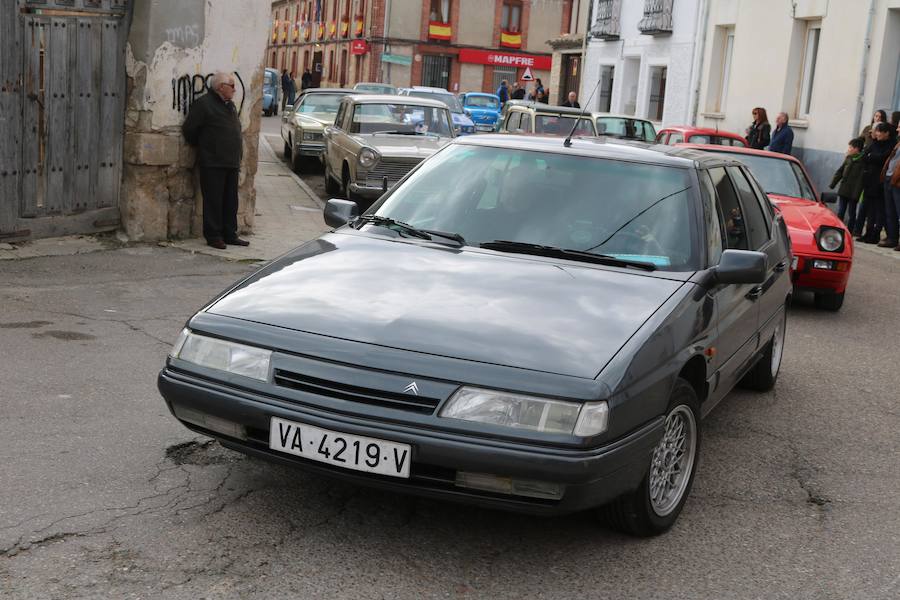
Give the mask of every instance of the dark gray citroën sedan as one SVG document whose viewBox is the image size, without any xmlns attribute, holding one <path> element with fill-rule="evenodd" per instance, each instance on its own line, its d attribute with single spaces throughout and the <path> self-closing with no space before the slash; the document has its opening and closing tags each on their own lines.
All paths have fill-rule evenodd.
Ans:
<svg viewBox="0 0 900 600">
<path fill-rule="evenodd" d="M 228 448 L 365 485 L 519 511 L 554 514 L 596 508 L 613 527 L 641 536 L 659 534 L 673 525 L 690 491 L 700 448 L 699 421 L 738 383 L 761 391 L 773 387 L 780 368 L 791 287 L 789 243 L 785 225 L 745 166 L 727 156 L 687 149 L 578 138 L 567 147 L 559 138 L 487 135 L 459 138 L 424 162 L 360 216 L 352 201 L 329 200 L 324 217 L 335 230 L 288 253 L 227 290 L 189 320 L 159 376 L 158 386 L 174 416 L 190 429 L 216 438 Z"/>
</svg>

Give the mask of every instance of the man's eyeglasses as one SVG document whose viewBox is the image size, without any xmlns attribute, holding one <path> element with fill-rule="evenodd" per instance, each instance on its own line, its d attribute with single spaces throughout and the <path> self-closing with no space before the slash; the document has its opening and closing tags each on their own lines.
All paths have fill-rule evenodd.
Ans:
<svg viewBox="0 0 900 600">
<path fill-rule="evenodd" d="M 235 88 L 235 84 L 233 83 L 224 83 L 221 85 L 227 86 L 233 89 Z"/>
</svg>

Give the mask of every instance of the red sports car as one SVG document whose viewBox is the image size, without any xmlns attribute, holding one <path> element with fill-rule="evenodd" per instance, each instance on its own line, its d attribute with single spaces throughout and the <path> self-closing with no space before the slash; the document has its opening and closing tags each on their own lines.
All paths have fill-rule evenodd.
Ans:
<svg viewBox="0 0 900 600">
<path fill-rule="evenodd" d="M 842 306 L 852 264 L 853 238 L 842 221 L 821 201 L 802 163 L 793 156 L 759 150 L 711 145 L 681 144 L 706 151 L 727 153 L 745 163 L 769 197 L 775 207 L 781 212 L 788 227 L 793 252 L 792 275 L 795 290 L 813 291 L 816 307 L 837 312 Z"/>
<path fill-rule="evenodd" d="M 657 144 L 673 145 L 682 143 L 695 144 L 707 144 L 740 147 L 749 147 L 747 140 L 742 136 L 736 133 L 715 129 L 690 126 L 669 126 L 662 129 L 657 133 L 656 140 Z"/>
</svg>

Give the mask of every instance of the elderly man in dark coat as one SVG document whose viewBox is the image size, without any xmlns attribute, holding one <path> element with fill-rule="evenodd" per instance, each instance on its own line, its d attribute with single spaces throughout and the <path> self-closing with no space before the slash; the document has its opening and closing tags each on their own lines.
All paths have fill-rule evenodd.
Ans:
<svg viewBox="0 0 900 600">
<path fill-rule="evenodd" d="M 183 135 L 188 142 L 197 148 L 197 162 L 203 202 L 203 234 L 209 246 L 225 250 L 226 244 L 246 246 L 250 243 L 237 237 L 238 186 L 239 172 L 242 155 L 242 143 L 240 119 L 232 99 L 235 93 L 235 79 L 233 74 L 218 72 L 212 78 L 209 92 L 192 103 L 187 117 L 182 126 Z"/>
</svg>

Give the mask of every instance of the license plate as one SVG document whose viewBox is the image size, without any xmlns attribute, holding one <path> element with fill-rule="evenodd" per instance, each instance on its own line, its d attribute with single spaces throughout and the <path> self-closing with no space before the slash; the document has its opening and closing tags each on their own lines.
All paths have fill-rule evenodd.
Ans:
<svg viewBox="0 0 900 600">
<path fill-rule="evenodd" d="M 402 478 L 409 478 L 411 455 L 411 445 L 342 433 L 290 421 L 275 417 L 271 417 L 269 448 L 308 459 L 348 469 Z"/>
<path fill-rule="evenodd" d="M 490 125 L 479 125 L 475 128 L 480 131 L 492 131 L 494 130 L 494 126 Z"/>
</svg>

